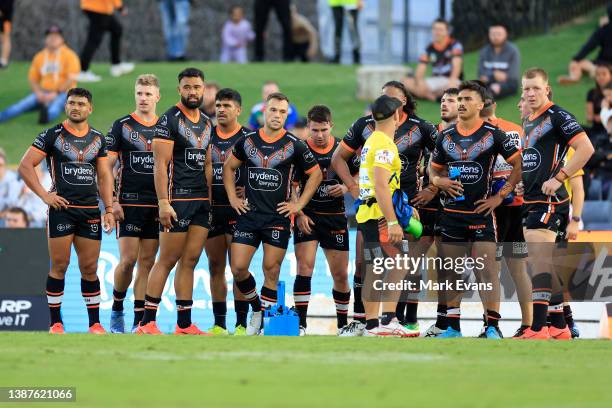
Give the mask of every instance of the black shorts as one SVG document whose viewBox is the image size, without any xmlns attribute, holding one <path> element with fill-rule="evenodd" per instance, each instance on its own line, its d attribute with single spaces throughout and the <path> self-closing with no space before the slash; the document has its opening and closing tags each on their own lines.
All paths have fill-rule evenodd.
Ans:
<svg viewBox="0 0 612 408">
<path fill-rule="evenodd" d="M 318 241 L 321 248 L 343 251 L 349 251 L 349 236 L 348 232 L 347 219 L 344 214 L 331 214 L 327 215 L 314 213 L 305 211 L 305 214 L 311 218 L 314 223 L 312 227 L 312 234 L 305 234 L 297 226 L 294 226 L 294 244 L 310 241 Z"/>
<path fill-rule="evenodd" d="M 170 202 L 177 215 L 177 221 L 172 220 L 173 228 L 165 229 L 160 223 L 160 231 L 165 232 L 187 232 L 190 225 L 199 226 L 210 230 L 211 218 L 210 204 L 208 200 L 179 200 Z"/>
<path fill-rule="evenodd" d="M 13 6 L 14 0 L 0 0 L 0 32 L 6 33 L 10 33 L 12 29 L 12 24 L 13 12 L 14 8 Z"/>
<path fill-rule="evenodd" d="M 498 242 L 496 258 L 499 262 L 503 257 L 522 258 L 528 257 L 527 245 L 524 238 L 522 223 L 518 221 L 522 219 L 522 206 L 499 206 L 494 210 L 495 214 L 495 219 L 497 226 L 497 234 Z"/>
<path fill-rule="evenodd" d="M 496 227 L 493 215 L 486 216 L 481 214 L 471 213 L 456 213 L 447 211 L 443 211 L 439 221 L 441 240 L 443 242 L 454 242 L 458 243 L 467 242 L 496 242 Z"/>
<path fill-rule="evenodd" d="M 420 217 L 420 221 L 423 226 L 422 236 L 440 236 L 439 222 L 442 210 L 441 209 L 417 208 Z"/>
<path fill-rule="evenodd" d="M 558 234 L 560 232 L 564 232 L 567 225 L 567 220 L 569 212 L 569 204 L 560 204 L 555 206 L 537 205 L 523 205 L 523 226 L 527 229 L 543 229 L 552 231 Z"/>
<path fill-rule="evenodd" d="M 212 206 L 212 219 L 210 231 L 209 230 L 208 238 L 212 238 L 226 234 L 233 235 L 237 223 L 238 215 L 236 211 L 232 207 L 226 206 Z"/>
<path fill-rule="evenodd" d="M 568 241 L 569 241 L 567 235 L 567 228 L 570 220 L 569 215 L 570 214 L 565 214 L 561 221 L 557 235 L 556 242 L 564 245 L 559 245 L 562 246 L 566 246 Z"/>
<path fill-rule="evenodd" d="M 120 222 L 117 222 L 117 238 L 128 237 L 134 237 L 144 239 L 159 239 L 159 233 L 160 229 L 159 224 L 158 211 L 157 207 L 123 206 L 122 207 L 124 214 L 124 221 Z"/>
<path fill-rule="evenodd" d="M 232 238 L 232 243 L 238 243 L 253 246 L 257 248 L 261 242 L 280 248 L 287 249 L 291 232 L 289 219 L 278 215 L 264 214 L 252 210 L 238 217 L 237 223 Z"/>
<path fill-rule="evenodd" d="M 102 236 L 101 215 L 99 208 L 80 208 L 70 207 L 66 209 L 58 210 L 49 207 L 48 214 L 47 230 L 49 238 L 58 238 L 74 234 L 81 237 L 96 240 L 101 240 Z"/>
</svg>

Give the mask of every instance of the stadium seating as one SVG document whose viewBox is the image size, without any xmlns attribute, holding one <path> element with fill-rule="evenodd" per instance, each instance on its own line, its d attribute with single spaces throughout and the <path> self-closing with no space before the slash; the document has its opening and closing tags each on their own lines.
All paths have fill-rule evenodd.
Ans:
<svg viewBox="0 0 612 408">
<path fill-rule="evenodd" d="M 589 189 L 587 195 L 586 200 L 602 200 L 603 195 L 602 194 L 602 183 L 600 179 L 594 178 L 592 180 L 591 178 Z"/>
<path fill-rule="evenodd" d="M 585 201 L 582 216 L 585 230 L 608 230 L 612 229 L 612 200 L 604 201 L 600 200 L 596 201 L 589 200 Z"/>
</svg>

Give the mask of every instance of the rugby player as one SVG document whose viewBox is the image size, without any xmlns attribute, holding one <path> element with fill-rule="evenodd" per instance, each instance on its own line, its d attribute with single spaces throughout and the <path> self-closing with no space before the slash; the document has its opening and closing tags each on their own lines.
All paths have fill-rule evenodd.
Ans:
<svg viewBox="0 0 612 408">
<path fill-rule="evenodd" d="M 236 142 L 250 132 L 247 128 L 241 126 L 238 120 L 242 107 L 242 99 L 240 94 L 232 89 L 226 88 L 218 91 L 215 97 L 215 115 L 218 123 L 213 129 L 211 141 L 211 158 L 213 169 L 211 206 L 212 210 L 212 224 L 205 247 L 209 265 L 211 294 L 214 319 L 214 326 L 207 331 L 214 335 L 224 335 L 228 334 L 226 323 L 227 306 L 226 302 L 227 294 L 227 281 L 225 277 L 225 270 L 232 238 L 238 215 L 229 204 L 223 183 L 222 171 L 224 162 L 231 152 Z M 233 291 L 236 316 L 235 335 L 246 335 L 246 330 L 249 305 L 234 284 Z M 244 166 L 236 171 L 236 188 L 240 197 L 244 197 Z"/>
<path fill-rule="evenodd" d="M 186 68 L 178 74 L 180 102 L 166 111 L 158 120 L 155 129 L 153 143 L 155 188 L 158 200 L 160 231 L 160 254 L 150 272 L 145 295 L 145 314 L 137 330 L 138 334 L 162 334 L 156 324 L 156 314 L 168 275 L 177 263 L 174 280 L 174 286 L 176 294 L 177 322 L 174 334 L 180 335 L 206 335 L 191 320 L 194 270 L 204 246 L 210 227 L 209 187 L 212 180 L 212 165 L 210 155 L 210 146 L 212 123 L 199 109 L 202 103 L 204 88 L 204 73 L 197 68 Z"/>
<path fill-rule="evenodd" d="M 117 236 L 119 245 L 120 259 L 114 273 L 113 300 L 109 330 L 113 333 L 125 333 L 123 302 L 132 279 L 134 265 L 138 265 L 134 287 L 134 315 L 132 331 L 136 329 L 144 314 L 145 293 L 149 272 L 153 266 L 158 248 L 159 230 L 157 201 L 154 187 L 152 142 L 157 119 L 156 106 L 160 98 L 158 77 L 151 74 L 144 74 L 137 78 L 135 86 L 135 98 L 136 108 L 134 112 L 115 121 L 106 137 L 111 172 L 118 159 L 120 164 L 115 184 L 116 188 L 113 200 L 113 213 L 117 222 Z"/>
<path fill-rule="evenodd" d="M 431 159 L 429 169 L 433 184 L 450 196 L 445 199 L 443 213 L 440 218 L 441 243 L 440 248 L 441 255 L 446 258 L 457 259 L 473 254 L 480 259 L 479 281 L 489 283 L 491 288 L 482 300 L 486 308 L 487 328 L 485 332 L 487 338 L 498 339 L 502 337 L 498 327 L 500 288 L 498 272 L 495 261 L 496 245 L 496 227 L 493 212 L 513 189 L 520 178 L 521 168 L 520 150 L 504 132 L 480 119 L 480 113 L 484 106 L 485 98 L 485 89 L 474 81 L 468 81 L 460 84 L 458 98 L 458 123 L 446 129 L 439 135 L 435 149 Z M 461 337 L 460 318 L 461 288 L 455 286 L 461 282 L 461 275 L 455 275 L 457 279 L 449 280 L 453 287 L 449 288 L 444 295 L 447 302 L 447 318 L 449 326 L 445 332 L 440 334 L 442 338 Z M 490 189 L 492 168 L 498 153 L 513 167 L 504 185 L 497 194 L 492 195 Z M 460 180 L 454 180 L 448 177 L 451 168 L 460 169 Z M 453 276 L 454 271 L 445 269 L 445 277 Z M 464 200 L 454 200 L 462 195 Z"/>
<path fill-rule="evenodd" d="M 361 151 L 359 177 L 360 204 L 356 216 L 358 227 L 362 232 L 364 243 L 364 251 L 363 258 L 366 264 L 364 271 L 364 288 L 363 299 L 366 316 L 366 323 L 363 332 L 363 336 L 391 336 L 406 337 L 415 336 L 414 332 L 403 326 L 396 317 L 397 301 L 401 291 L 380 289 L 380 285 L 375 284 L 376 279 L 391 283 L 399 282 L 405 273 L 397 267 L 386 268 L 386 276 L 375 274 L 374 268 L 377 262 L 382 261 L 406 254 L 407 250 L 402 243 L 404 232 L 398 221 L 393 205 L 392 196 L 400 187 L 400 177 L 402 166 L 398 148 L 394 140 L 394 135 L 400 123 L 402 102 L 398 98 L 382 95 L 372 104 L 372 117 L 375 121 L 375 130 L 365 142 Z M 378 320 L 382 302 L 382 319 Z M 413 216 L 418 217 L 415 209 Z"/>
<path fill-rule="evenodd" d="M 428 164 L 432 154 L 427 154 L 425 162 L 425 171 L 423 183 L 426 187 L 419 193 L 422 196 L 429 193 L 432 197 L 425 205 L 418 202 L 414 202 L 418 207 L 420 216 L 420 220 L 423 226 L 422 240 L 426 240 L 431 244 L 436 243 L 436 250 L 439 246 L 440 239 L 438 224 L 442 209 L 439 193 L 439 189 L 432 184 L 429 179 Z M 447 88 L 441 98 L 440 107 L 440 123 L 436 126 L 439 133 L 456 123 L 458 114 L 457 100 L 458 88 Z M 429 327 L 423 334 L 426 337 L 434 337 L 444 332 L 448 327 L 446 316 L 447 305 L 442 296 L 442 292 L 437 292 L 438 300 L 436 318 L 436 322 Z M 443 271 L 436 271 L 439 275 Z M 443 281 L 443 279 L 438 278 L 438 281 Z M 426 196 L 424 201 L 430 198 Z"/>
<path fill-rule="evenodd" d="M 527 272 L 525 259 L 528 255 L 522 227 L 517 221 L 522 219 L 522 208 L 523 198 L 522 194 L 515 194 L 512 202 L 498 207 L 494 211 L 497 228 L 497 234 L 498 244 L 496 258 L 499 263 L 497 267 L 501 271 L 501 260 L 505 259 L 508 269 L 517 289 L 518 300 L 520 305 L 522 318 L 521 325 L 512 337 L 520 337 L 531 324 L 532 318 L 531 289 L 531 282 Z M 480 114 L 481 118 L 499 128 L 507 134 L 520 150 L 522 147 L 524 136 L 522 127 L 517 124 L 503 119 L 496 116 L 496 103 L 491 92 L 487 89 L 484 107 Z M 493 182 L 500 182 L 507 179 L 512 170 L 510 165 L 504 160 L 502 156 L 498 154 L 493 170 Z"/>
<path fill-rule="evenodd" d="M 247 335 L 256 335 L 260 333 L 263 323 L 263 310 L 277 302 L 277 284 L 281 266 L 288 244 L 290 233 L 290 217 L 302 210 L 315 193 L 322 179 L 322 173 L 314 156 L 305 144 L 283 129 L 289 109 L 288 97 L 280 93 L 272 93 L 267 97 L 264 113 L 264 127 L 255 132 L 249 133 L 235 144 L 231 155 L 226 159 L 223 169 L 223 180 L 230 205 L 239 215 L 232 239 L 230 264 L 236 285 L 251 305 L 253 313 L 247 327 Z M 261 292 L 261 302 L 257 293 L 255 279 L 249 271 L 249 266 L 253 256 L 262 241 L 264 254 L 263 261 L 264 282 Z M 293 167 L 309 177 L 298 200 L 291 202 L 290 197 Z M 247 171 L 245 190 L 245 199 L 239 198 L 236 191 L 235 171 L 245 163 Z"/>
<path fill-rule="evenodd" d="M 523 218 L 524 234 L 531 254 L 538 254 L 529 258 L 530 265 L 533 271 L 532 282 L 533 319 L 531 328 L 526 329 L 520 339 L 570 339 L 571 335 L 563 315 L 563 296 L 558 276 L 553 271 L 554 244 L 563 222 L 569 215 L 569 198 L 563 182 L 582 168 L 594 152 L 592 145 L 586 134 L 573 115 L 551 102 L 548 96 L 550 89 L 547 72 L 540 68 L 531 68 L 524 72 L 522 79 L 523 96 L 532 113 L 523 123 L 525 142 L 523 153 L 523 165 L 524 203 Z M 575 150 L 573 157 L 564 164 L 564 158 L 570 146 Z M 550 329 L 545 323 L 549 312 L 551 321 Z"/>
<path fill-rule="evenodd" d="M 93 110 L 91 92 L 82 88 L 73 88 L 68 91 L 65 111 L 67 118 L 64 122 L 40 133 L 22 159 L 19 166 L 19 172 L 27 186 L 49 206 L 47 225 L 48 244 L 51 266 L 46 285 L 46 290 L 50 315 L 50 334 L 64 334 L 64 328 L 60 310 L 65 287 L 65 275 L 70 261 L 71 247 L 75 248 L 81 273 L 81 291 L 87 310 L 89 322 L 89 333 L 106 334 L 99 321 L 100 283 L 97 274 L 98 259 L 100 251 L 102 228 L 109 234 L 114 227 L 115 221 L 112 208 L 113 176 L 106 162 L 107 157 L 105 139 L 103 134 L 89 126 L 88 119 Z M 42 185 L 34 168 L 45 158 L 54 184 L 48 193 Z M 98 202 L 99 196 L 104 206 L 104 215 L 100 213 Z"/>
<path fill-rule="evenodd" d="M 399 99 L 402 103 L 402 109 L 399 126 L 395 132 L 394 140 L 398 148 L 402 164 L 401 179 L 401 188 L 414 203 L 423 201 L 423 196 L 416 193 L 420 190 L 419 164 L 426 148 L 434 149 L 437 132 L 436 128 L 430 123 L 420 118 L 415 114 L 416 106 L 415 100 L 402 83 L 397 81 L 390 81 L 385 84 L 382 89 L 385 95 Z M 342 181 L 348 188 L 354 198 L 359 197 L 358 185 L 353 178 L 351 167 L 357 168 L 359 164 L 355 162 L 364 143 L 374 130 L 375 122 L 370 114 L 357 120 L 347 132 L 332 158 L 332 167 Z M 362 280 L 361 244 L 362 240 L 361 234 L 358 230 L 356 246 L 357 253 L 354 280 L 354 322 L 349 325 L 342 331 L 341 336 L 348 336 L 361 335 L 365 322 L 365 317 L 361 300 Z M 416 294 L 410 294 L 410 299 L 404 300 L 398 303 L 397 317 L 413 332 L 420 332 L 417 319 L 418 300 Z M 421 252 L 426 249 L 416 245 L 412 250 Z M 419 276 L 412 275 L 411 280 L 419 281 Z"/>
<path fill-rule="evenodd" d="M 316 105 L 310 109 L 307 116 L 309 137 L 306 142 L 318 163 L 323 175 L 323 180 L 312 198 L 296 218 L 296 225 L 294 229 L 294 244 L 297 263 L 297 273 L 293 289 L 295 304 L 300 320 L 300 333 L 306 334 L 307 316 L 311 292 L 311 280 L 314 269 L 317 249 L 320 244 L 326 257 L 333 280 L 332 294 L 335 304 L 338 330 L 347 325 L 348 309 L 350 298 L 350 288 L 348 282 L 348 273 L 349 237 L 344 205 L 344 194 L 348 191 L 330 167 L 331 157 L 339 142 L 331 134 L 333 126 L 331 111 L 326 105 Z M 300 176 L 300 189 L 304 187 L 304 180 Z"/>
</svg>

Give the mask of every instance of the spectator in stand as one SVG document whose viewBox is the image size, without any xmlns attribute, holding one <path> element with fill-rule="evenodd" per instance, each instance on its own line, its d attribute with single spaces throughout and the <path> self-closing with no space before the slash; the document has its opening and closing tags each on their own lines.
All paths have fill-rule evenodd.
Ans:
<svg viewBox="0 0 612 408">
<path fill-rule="evenodd" d="M 436 19 L 432 25 L 432 41 L 421 56 L 414 75 L 404 78 L 403 82 L 412 95 L 418 98 L 431 100 L 433 101 L 441 97 L 445 89 L 458 86 L 460 81 L 463 77 L 463 48 L 461 43 L 450 36 L 450 27 L 448 22 L 443 19 Z M 432 76 L 425 77 L 428 64 L 432 64 Z"/>
<path fill-rule="evenodd" d="M 262 87 L 262 101 L 253 106 L 248 122 L 251 129 L 256 130 L 264 126 L 264 119 L 263 117 L 266 100 L 269 94 L 281 92 L 278 85 L 275 81 L 266 81 Z M 285 124 L 285 129 L 289 130 L 293 129 L 299 117 L 296 107 L 290 102 L 288 114 Z"/>
<path fill-rule="evenodd" d="M 282 55 L 283 61 L 291 61 L 293 56 L 292 47 L 292 36 L 291 23 L 290 0 L 255 0 L 254 4 L 255 24 L 255 62 L 261 62 L 265 60 L 265 35 L 270 11 L 274 9 L 282 29 L 282 38 L 283 48 Z"/>
<path fill-rule="evenodd" d="M 16 206 L 20 189 L 20 182 L 18 181 L 17 172 L 7 169 L 7 158 L 4 150 L 0 147 L 0 218 L 3 218 L 7 209 L 11 207 Z"/>
<path fill-rule="evenodd" d="M 120 47 L 123 27 L 115 15 L 115 11 L 119 11 L 122 16 L 127 16 L 127 8 L 123 5 L 122 0 L 80 0 L 81 8 L 89 20 L 88 35 L 80 56 L 82 71 L 78 78 L 78 82 L 97 82 L 101 80 L 100 76 L 90 71 L 90 65 L 94 55 L 107 31 L 111 34 L 110 44 L 111 62 L 110 75 L 116 77 L 129 73 L 134 70 L 134 63 L 121 62 Z"/>
<path fill-rule="evenodd" d="M 318 40 L 318 32 L 306 17 L 298 13 L 296 6 L 292 4 L 291 8 L 292 24 L 292 34 L 294 58 L 304 62 L 308 62 L 315 58 L 319 47 Z"/>
<path fill-rule="evenodd" d="M 220 57 L 220 62 L 225 63 L 237 63 L 244 64 L 248 62 L 247 51 L 247 44 L 255 38 L 255 35 L 248 20 L 244 19 L 244 11 L 242 7 L 236 5 L 231 7 L 229 12 L 230 18 L 224 25 L 222 31 L 222 47 Z"/>
<path fill-rule="evenodd" d="M 216 125 L 216 108 L 215 110 L 216 95 L 220 88 L 217 82 L 213 81 L 207 81 L 205 84 L 204 94 L 201 109 L 213 122 L 214 125 Z"/>
<path fill-rule="evenodd" d="M 16 206 L 22 208 L 26 213 L 32 227 L 44 227 L 46 222 L 48 205 L 43 202 L 33 191 L 29 189 L 25 183 L 20 182 L 21 190 Z M 41 164 L 35 167 L 35 169 L 42 186 L 48 191 L 51 189 L 52 183 L 51 177 L 48 171 L 46 171 L 46 165 Z"/>
<path fill-rule="evenodd" d="M 579 82 L 584 72 L 593 77 L 595 74 L 595 68 L 596 64 L 601 63 L 612 64 L 612 3 L 610 3 L 607 9 L 608 19 L 600 21 L 601 26 L 595 30 L 587 41 L 573 58 L 569 65 L 569 76 L 560 76 L 557 81 L 561 84 L 573 84 Z M 599 51 L 595 60 L 593 61 L 586 59 L 589 54 L 599 48 Z M 606 24 L 601 24 L 603 22 Z"/>
<path fill-rule="evenodd" d="M 292 131 L 293 134 L 298 138 L 303 141 L 306 141 L 309 137 L 309 133 L 307 125 L 307 118 L 303 117 L 300 117 L 297 121 Z"/>
<path fill-rule="evenodd" d="M 27 96 L 0 113 L 0 123 L 37 108 L 41 109 L 38 123 L 43 124 L 53 121 L 63 113 L 67 90 L 76 86 L 76 79 L 80 71 L 80 65 L 78 57 L 75 52 L 65 45 L 62 31 L 59 26 L 53 25 L 45 31 L 45 48 L 35 55 L 30 66 L 28 77 L 32 92 Z"/>
<path fill-rule="evenodd" d="M 501 24 L 494 24 L 489 27 L 488 33 L 489 43 L 483 47 L 480 51 L 478 70 L 478 77 L 493 94 L 496 100 L 512 95 L 516 94 L 519 86 L 520 72 L 520 53 L 517 47 L 508 40 L 508 35 L 507 28 Z"/>
<path fill-rule="evenodd" d="M 28 228 L 30 225 L 27 213 L 23 209 L 19 207 L 12 207 L 7 210 L 4 218 L 5 224 L 5 228 L 13 228 L 15 229 Z"/>
<path fill-rule="evenodd" d="M 189 19 L 191 4 L 190 0 L 158 0 L 163 30 L 166 46 L 167 59 L 170 61 L 186 61 L 186 50 L 189 39 Z"/>
<path fill-rule="evenodd" d="M 611 133 L 612 129 L 610 129 L 609 121 L 612 117 L 612 82 L 608 82 L 602 89 L 603 93 L 603 99 L 601 103 L 600 118 L 602 123 L 607 128 L 607 133 Z"/>
<path fill-rule="evenodd" d="M 595 87 L 590 89 L 588 92 L 586 101 L 586 117 L 587 121 L 590 126 L 589 133 L 592 137 L 606 133 L 605 127 L 602 123 L 600 116 L 601 109 L 603 100 L 604 100 L 603 89 L 606 85 L 612 81 L 612 65 L 606 64 L 598 64 L 595 73 Z"/>
<path fill-rule="evenodd" d="M 345 14 L 347 18 L 349 32 L 351 39 L 353 58 L 353 64 L 361 64 L 361 45 L 358 27 L 358 16 L 359 12 L 363 7 L 363 0 L 329 0 L 329 4 L 331 8 L 334 20 L 334 56 L 331 62 L 336 64 L 340 63 L 342 47 L 342 38 Z"/>
<path fill-rule="evenodd" d="M 0 57 L 0 69 L 5 68 L 8 66 L 11 50 L 11 38 L 12 26 L 13 8 L 14 0 L 0 0 L 0 25 L 1 41 L 2 51 Z"/>
</svg>

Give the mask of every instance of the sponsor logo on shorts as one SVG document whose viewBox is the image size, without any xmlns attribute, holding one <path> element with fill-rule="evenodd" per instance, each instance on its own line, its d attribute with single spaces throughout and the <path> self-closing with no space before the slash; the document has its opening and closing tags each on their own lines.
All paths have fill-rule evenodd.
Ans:
<svg viewBox="0 0 612 408">
<path fill-rule="evenodd" d="M 125 230 L 128 232 L 141 232 L 142 230 L 143 229 L 138 226 L 133 224 L 128 224 L 125 226 Z"/>
<path fill-rule="evenodd" d="M 271 235 L 272 239 L 278 240 L 280 238 L 280 234 L 279 230 L 273 230 Z"/>
<path fill-rule="evenodd" d="M 83 186 L 88 185 L 93 185 L 95 181 L 95 170 L 92 164 L 88 163 L 72 162 L 67 162 L 65 163 L 61 163 L 61 171 L 63 180 L 67 183 L 73 185 L 79 185 Z"/>
<path fill-rule="evenodd" d="M 337 234 L 335 235 L 336 241 L 337 243 L 342 244 L 344 241 L 344 236 L 341 234 Z"/>
<path fill-rule="evenodd" d="M 96 233 L 97 233 L 99 229 L 99 225 L 97 224 L 91 224 L 90 226 L 91 232 Z"/>
<path fill-rule="evenodd" d="M 255 190 L 268 191 L 276 191 L 281 187 L 283 179 L 281 174 L 278 170 L 260 167 L 249 167 L 248 172 L 248 182 L 250 187 Z"/>
<path fill-rule="evenodd" d="M 233 236 L 234 238 L 245 239 L 254 239 L 254 234 L 249 232 L 245 232 L 236 230 L 235 232 L 234 230 Z"/>
<path fill-rule="evenodd" d="M 58 224 L 56 227 L 56 229 L 60 232 L 68 231 L 74 228 L 74 224 Z"/>
<path fill-rule="evenodd" d="M 537 170 L 540 166 L 542 160 L 540 152 L 536 149 L 532 147 L 528 147 L 530 148 L 525 149 L 522 154 L 523 158 L 523 164 L 522 169 L 523 173 L 527 172 L 531 172 Z"/>
<path fill-rule="evenodd" d="M 191 219 L 180 219 L 178 222 L 179 227 L 184 228 L 189 226 L 191 222 Z"/>
</svg>

